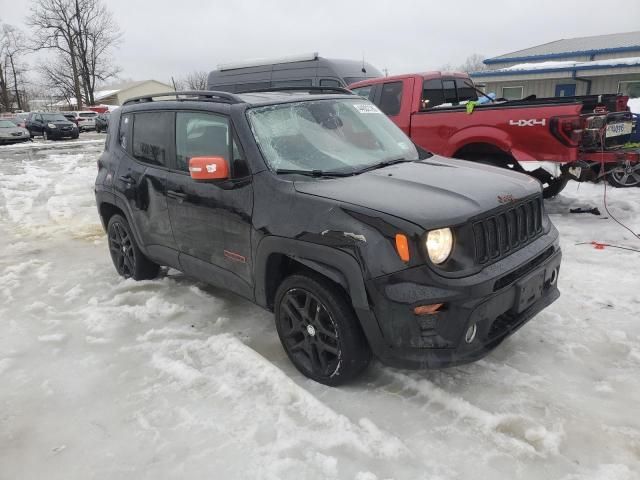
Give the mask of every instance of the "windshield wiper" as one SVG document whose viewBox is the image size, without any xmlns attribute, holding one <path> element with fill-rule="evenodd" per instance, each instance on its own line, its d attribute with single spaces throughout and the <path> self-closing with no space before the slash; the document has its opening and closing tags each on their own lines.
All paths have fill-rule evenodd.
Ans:
<svg viewBox="0 0 640 480">
<path fill-rule="evenodd" d="M 296 174 L 314 177 L 342 177 L 351 176 L 354 174 L 351 172 L 324 171 L 322 170 L 309 170 L 287 169 L 277 169 L 275 174 Z"/>
<path fill-rule="evenodd" d="M 412 162 L 412 160 L 408 160 L 403 158 L 397 158 L 399 159 L 394 159 L 382 161 L 355 171 L 352 173 L 355 175 L 363 173 L 377 169 L 384 168 L 395 164 L 407 162 Z"/>
</svg>

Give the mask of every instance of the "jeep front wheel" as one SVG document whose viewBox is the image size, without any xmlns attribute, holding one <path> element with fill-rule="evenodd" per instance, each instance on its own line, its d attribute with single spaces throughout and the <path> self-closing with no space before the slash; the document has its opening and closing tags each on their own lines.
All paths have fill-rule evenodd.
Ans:
<svg viewBox="0 0 640 480">
<path fill-rule="evenodd" d="M 371 357 L 370 350 L 355 314 L 344 293 L 337 287 L 323 278 L 309 275 L 292 275 L 282 282 L 276 294 L 275 303 L 275 315 L 277 331 L 285 351 L 296 368 L 307 377 L 326 385 L 335 386 L 350 381 L 364 371 L 368 365 Z"/>
</svg>

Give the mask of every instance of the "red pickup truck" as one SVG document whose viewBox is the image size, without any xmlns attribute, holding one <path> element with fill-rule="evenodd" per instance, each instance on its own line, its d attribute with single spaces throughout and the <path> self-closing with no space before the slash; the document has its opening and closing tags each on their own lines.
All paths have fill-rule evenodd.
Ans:
<svg viewBox="0 0 640 480">
<path fill-rule="evenodd" d="M 615 94 L 551 98 L 528 97 L 521 100 L 490 99 L 483 94 L 465 73 L 428 72 L 364 80 L 349 86 L 352 91 L 372 101 L 421 147 L 440 155 L 493 164 L 532 174 L 544 184 L 546 197 L 554 196 L 562 190 L 569 179 L 581 181 L 598 180 L 605 175 L 612 185 L 623 187 L 640 185 L 640 156 L 638 150 L 625 149 L 623 145 L 629 141 L 632 128 L 632 117 L 627 107 L 628 97 Z"/>
</svg>

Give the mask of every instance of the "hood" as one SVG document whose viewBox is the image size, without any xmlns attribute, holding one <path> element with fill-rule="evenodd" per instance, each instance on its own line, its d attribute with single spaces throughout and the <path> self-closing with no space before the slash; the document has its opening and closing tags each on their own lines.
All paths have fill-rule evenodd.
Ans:
<svg viewBox="0 0 640 480">
<path fill-rule="evenodd" d="M 11 136 L 16 136 L 12 134 L 19 133 L 23 135 L 29 134 L 27 130 L 21 127 L 15 126 L 17 127 L 0 128 L 0 136 L 4 137 Z"/>
<path fill-rule="evenodd" d="M 404 219 L 427 229 L 461 224 L 478 215 L 507 203 L 541 192 L 540 183 L 535 179 L 526 175 L 496 167 L 437 156 L 425 160 L 398 164 L 351 177 L 298 181 L 294 184 L 297 191 L 304 194 L 319 196 L 376 210 Z"/>
</svg>

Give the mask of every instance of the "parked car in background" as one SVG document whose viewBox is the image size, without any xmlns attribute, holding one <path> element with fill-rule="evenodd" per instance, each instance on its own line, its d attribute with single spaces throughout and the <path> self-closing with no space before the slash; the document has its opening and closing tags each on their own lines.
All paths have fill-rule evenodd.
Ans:
<svg viewBox="0 0 640 480">
<path fill-rule="evenodd" d="M 520 100 L 496 99 L 477 105 L 479 91 L 466 73 L 428 72 L 366 80 L 348 86 L 356 93 L 372 101 L 400 127 L 417 145 L 440 155 L 496 165 L 532 175 L 544 184 L 546 197 L 556 196 L 570 179 L 581 181 L 597 179 L 605 174 L 612 185 L 619 187 L 640 184 L 640 156 L 636 150 L 621 148 L 629 140 L 632 129 L 632 117 L 627 108 L 628 97 L 617 94 L 543 98 L 528 97 Z"/>
<path fill-rule="evenodd" d="M 104 131 L 105 132 L 109 131 L 108 130 L 109 120 L 110 116 L 110 112 L 107 111 L 96 116 L 95 119 L 95 131 L 99 133 Z"/>
<path fill-rule="evenodd" d="M 62 115 L 68 120 L 72 122 L 77 126 L 78 124 L 75 113 L 73 112 L 62 112 Z"/>
<path fill-rule="evenodd" d="M 67 119 L 60 113 L 31 112 L 27 120 L 26 125 L 29 132 L 32 137 L 41 136 L 46 140 L 55 140 L 65 138 L 70 138 L 77 139 L 79 135 L 79 130 L 77 125 Z"/>
<path fill-rule="evenodd" d="M 27 129 L 20 127 L 15 123 L 7 119 L 0 119 L 0 144 L 7 144 L 28 141 L 31 139 L 31 135 Z"/>
<path fill-rule="evenodd" d="M 67 112 L 74 115 L 75 122 L 77 126 L 80 131 L 84 131 L 95 130 L 95 119 L 99 113 L 92 111 L 74 111 L 72 112 Z"/>
<path fill-rule="evenodd" d="M 329 59 L 321 57 L 316 53 L 312 54 L 273 59 L 240 62 L 232 64 L 219 65 L 217 70 L 210 72 L 208 79 L 208 90 L 215 90 L 233 92 L 244 92 L 258 89 L 273 88 L 317 86 L 322 87 L 343 87 L 351 83 L 370 78 L 381 77 L 382 73 L 373 66 L 360 60 Z"/>
<path fill-rule="evenodd" d="M 321 383 L 337 385 L 353 379 L 367 367 L 373 353 L 385 363 L 403 368 L 439 368 L 479 360 L 560 296 L 557 283 L 561 259 L 558 232 L 544 211 L 540 184 L 524 175 L 481 164 L 438 157 L 418 147 L 372 103 L 341 88 L 307 87 L 305 91 L 258 92 L 237 95 L 225 92 L 177 92 L 128 100 L 111 118 L 116 135 L 111 135 L 99 160 L 95 187 L 96 201 L 115 269 L 122 277 L 140 280 L 157 277 L 160 265 L 171 266 L 195 278 L 227 289 L 274 312 L 277 331 L 287 356 L 303 374 Z"/>
</svg>

